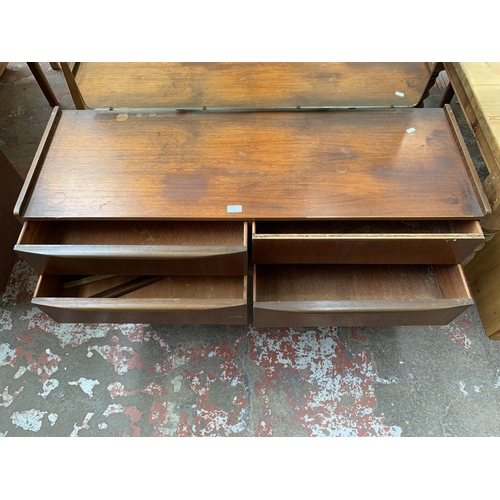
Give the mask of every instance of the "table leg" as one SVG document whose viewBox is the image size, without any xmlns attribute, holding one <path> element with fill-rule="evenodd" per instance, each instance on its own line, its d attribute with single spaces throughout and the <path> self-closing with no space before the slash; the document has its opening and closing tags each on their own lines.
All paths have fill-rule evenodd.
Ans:
<svg viewBox="0 0 500 500">
<path fill-rule="evenodd" d="M 450 104 L 452 99 L 455 94 L 453 87 L 451 83 L 448 83 L 439 106 L 439 107 L 443 108 L 445 104 Z"/>
<path fill-rule="evenodd" d="M 58 106 L 59 104 L 47 79 L 38 62 L 27 62 L 27 64 L 45 96 L 51 106 Z"/>
</svg>

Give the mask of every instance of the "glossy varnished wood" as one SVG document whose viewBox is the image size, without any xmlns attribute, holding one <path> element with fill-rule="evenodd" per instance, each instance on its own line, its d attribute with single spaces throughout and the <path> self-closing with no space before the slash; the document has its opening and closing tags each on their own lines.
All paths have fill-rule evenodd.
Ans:
<svg viewBox="0 0 500 500">
<path fill-rule="evenodd" d="M 80 104 L 81 95 L 89 108 L 203 108 L 261 108 L 265 107 L 328 106 L 414 106 L 419 102 L 426 88 L 432 72 L 427 64 L 418 62 L 406 63 L 234 63 L 95 63 L 80 63 L 75 79 L 76 89 L 71 93 L 76 96 L 75 103 Z M 68 84 L 72 81 L 71 74 L 66 74 Z"/>
<path fill-rule="evenodd" d="M 184 221 L 30 221 L 25 224 L 15 249 L 22 258 L 41 274 L 127 274 L 131 272 L 146 274 L 203 275 L 244 275 L 247 270 L 247 226 L 246 222 L 228 221 L 206 222 Z"/>
<path fill-rule="evenodd" d="M 65 277 L 41 275 L 32 302 L 60 323 L 74 322 L 93 323 L 107 322 L 186 324 L 234 324 L 243 325 L 247 323 L 247 312 L 246 277 L 220 276 L 170 276 L 116 298 L 90 298 L 90 297 L 123 284 L 137 276 L 117 276 L 76 287 L 64 288 Z"/>
<path fill-rule="evenodd" d="M 435 324 L 447 324 L 473 303 L 461 266 L 433 266 L 389 265 L 385 266 L 357 265 L 258 265 L 254 267 L 254 325 L 259 327 L 310 326 L 379 326 Z"/>
<path fill-rule="evenodd" d="M 280 221 L 254 222 L 252 226 L 252 258 L 254 263 L 268 263 L 379 264 L 457 264 L 465 260 L 484 239 L 479 222 L 474 221 Z"/>
<path fill-rule="evenodd" d="M 61 116 L 61 111 L 58 105 L 52 111 L 41 139 L 27 175 L 22 186 L 20 193 L 14 208 L 14 214 L 22 223 L 22 215 L 37 180 L 39 173 L 44 161 Z"/>
<path fill-rule="evenodd" d="M 487 211 L 470 178 L 469 165 L 464 162 L 444 110 L 426 109 L 280 113 L 125 113 L 82 111 L 64 111 L 31 195 L 27 197 L 24 218 L 109 219 L 236 219 L 240 220 L 329 218 L 334 219 L 480 219 Z M 228 212 L 228 206 L 241 206 L 241 212 Z"/>
</svg>

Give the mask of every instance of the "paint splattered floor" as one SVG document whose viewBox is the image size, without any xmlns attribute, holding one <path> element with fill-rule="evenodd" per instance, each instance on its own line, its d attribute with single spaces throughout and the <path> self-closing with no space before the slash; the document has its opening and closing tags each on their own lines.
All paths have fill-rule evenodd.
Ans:
<svg viewBox="0 0 500 500">
<path fill-rule="evenodd" d="M 0 436 L 437 436 L 500 436 L 500 342 L 488 340 L 474 306 L 451 324 L 445 327 L 256 329 L 248 327 L 143 325 L 133 324 L 58 325 L 29 302 L 38 276 L 21 260 L 16 265 L 2 299 L 0 311 Z M 50 111 L 25 65 L 13 62 L 0 80 L 0 125 L 2 150 L 25 176 Z M 61 75 L 42 64 L 65 108 L 72 107 Z M 427 101 L 438 100 L 444 84 L 441 78 Z M 480 166 L 472 144 L 471 151 Z"/>
</svg>

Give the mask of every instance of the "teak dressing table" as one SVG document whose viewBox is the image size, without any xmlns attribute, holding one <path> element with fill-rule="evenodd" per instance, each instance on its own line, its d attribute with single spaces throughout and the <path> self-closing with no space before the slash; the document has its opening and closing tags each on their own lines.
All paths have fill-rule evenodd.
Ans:
<svg viewBox="0 0 500 500">
<path fill-rule="evenodd" d="M 41 274 L 32 302 L 60 322 L 253 324 L 258 327 L 447 324 L 474 302 L 460 264 L 484 239 L 479 221 L 490 209 L 450 107 L 431 109 L 397 108 L 283 112 L 155 110 L 62 110 L 55 108 L 14 212 L 25 223 L 15 250 Z"/>
</svg>

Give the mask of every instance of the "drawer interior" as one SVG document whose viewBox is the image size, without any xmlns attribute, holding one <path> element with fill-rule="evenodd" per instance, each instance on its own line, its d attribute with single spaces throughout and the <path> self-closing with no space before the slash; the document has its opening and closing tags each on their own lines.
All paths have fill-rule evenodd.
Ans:
<svg viewBox="0 0 500 500">
<path fill-rule="evenodd" d="M 246 285 L 246 277 L 236 276 L 166 276 L 157 281 L 130 292 L 120 295 L 120 298 L 141 299 L 151 299 L 155 298 L 170 299 L 246 299 L 247 294 Z M 52 297 L 71 298 L 88 298 L 140 277 L 136 276 L 111 276 L 93 277 L 96 281 L 78 286 L 71 286 L 84 276 L 68 276 L 45 275 L 40 279 L 34 298 Z"/>
<path fill-rule="evenodd" d="M 104 221 L 80 220 L 76 221 L 30 221 L 26 222 L 18 244 L 35 245 L 153 245 L 178 246 L 247 246 L 247 240 L 246 223 L 233 221 L 208 222 L 186 221 Z"/>
<path fill-rule="evenodd" d="M 254 302 L 309 301 L 405 301 L 433 299 L 470 299 L 470 294 L 459 266 L 405 265 L 273 265 L 255 265 Z"/>
<path fill-rule="evenodd" d="M 371 235 L 417 235 L 421 237 L 425 235 L 465 235 L 469 234 L 475 237 L 483 232 L 478 221 L 456 220 L 361 220 L 359 221 L 255 221 L 253 227 L 253 238 L 304 236 L 310 237 L 341 236 L 360 236 L 365 237 Z"/>
</svg>

